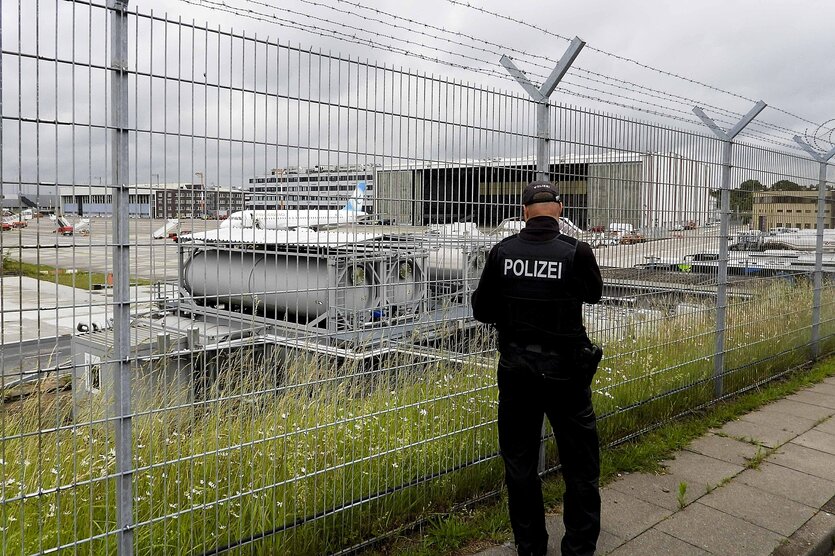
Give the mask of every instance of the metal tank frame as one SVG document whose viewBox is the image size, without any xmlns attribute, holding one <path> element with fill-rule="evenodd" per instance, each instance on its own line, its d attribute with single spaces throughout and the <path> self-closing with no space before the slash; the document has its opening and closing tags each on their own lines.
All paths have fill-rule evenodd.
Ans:
<svg viewBox="0 0 835 556">
<path fill-rule="evenodd" d="M 244 320 L 301 334 L 307 333 L 338 335 L 417 320 L 426 311 L 428 294 L 427 251 L 414 243 L 376 241 L 367 245 L 357 244 L 348 246 L 226 245 L 201 245 L 181 244 L 179 251 L 180 278 L 174 299 L 166 299 L 164 304 L 167 309 L 227 319 L 231 322 Z M 214 306 L 210 303 L 200 303 L 200 296 L 193 296 L 182 272 L 191 258 L 201 252 L 216 250 L 238 252 L 243 250 L 278 257 L 300 257 L 323 261 L 328 270 L 327 291 L 327 309 L 318 317 L 305 321 L 285 320 L 258 312 Z M 345 299 L 345 288 L 338 285 L 349 282 L 348 274 L 358 268 L 362 269 L 373 294 L 368 307 L 359 310 L 348 308 Z M 410 277 L 400 277 L 404 265 L 410 265 Z"/>
</svg>

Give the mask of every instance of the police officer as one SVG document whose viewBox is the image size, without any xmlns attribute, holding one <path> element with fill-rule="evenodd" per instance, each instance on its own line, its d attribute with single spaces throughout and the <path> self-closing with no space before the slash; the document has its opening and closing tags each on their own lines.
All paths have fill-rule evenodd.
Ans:
<svg viewBox="0 0 835 556">
<path fill-rule="evenodd" d="M 537 470 L 543 415 L 547 415 L 555 434 L 565 483 L 564 514 L 565 533 L 561 545 L 563 556 L 594 555 L 600 527 L 599 450 L 595 413 L 592 406 L 590 384 L 602 352 L 588 340 L 582 320 L 581 303 L 598 303 L 602 294 L 602 277 L 590 245 L 560 233 L 559 220 L 563 207 L 560 195 L 550 182 L 538 181 L 526 186 L 521 197 L 526 225 L 521 232 L 503 240 L 491 250 L 472 301 L 474 318 L 497 327 L 500 356 L 497 374 L 499 393 L 498 421 L 499 443 L 505 466 L 510 518 L 519 555 L 545 555 L 547 550 L 547 536 L 540 479 Z"/>
</svg>

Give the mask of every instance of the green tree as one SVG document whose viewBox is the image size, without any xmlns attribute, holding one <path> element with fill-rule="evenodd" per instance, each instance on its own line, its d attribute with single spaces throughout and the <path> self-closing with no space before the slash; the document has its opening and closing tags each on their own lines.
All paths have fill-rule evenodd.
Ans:
<svg viewBox="0 0 835 556">
<path fill-rule="evenodd" d="M 753 204 L 753 192 L 758 191 L 763 191 L 767 189 L 759 180 L 753 179 L 749 179 L 744 181 L 736 188 L 730 190 L 730 210 L 734 213 L 739 214 L 743 224 L 750 221 Z M 720 190 L 714 190 L 709 194 L 718 200 L 720 197 Z"/>
<path fill-rule="evenodd" d="M 804 191 L 808 189 L 796 183 L 786 179 L 775 182 L 771 187 L 770 190 L 775 191 Z"/>
</svg>

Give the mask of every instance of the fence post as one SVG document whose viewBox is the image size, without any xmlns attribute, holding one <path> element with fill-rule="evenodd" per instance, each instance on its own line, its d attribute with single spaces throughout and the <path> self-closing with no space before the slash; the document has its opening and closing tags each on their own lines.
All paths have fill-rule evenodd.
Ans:
<svg viewBox="0 0 835 556">
<path fill-rule="evenodd" d="M 111 28 L 111 58 L 110 62 L 111 82 L 111 124 L 113 224 L 113 266 L 114 370 L 114 399 L 116 478 L 117 526 L 117 553 L 121 556 L 133 556 L 133 498 L 131 395 L 130 330 L 129 233 L 129 191 L 128 187 L 129 165 L 127 47 L 128 43 L 127 14 L 128 0 L 107 0 L 107 7 L 110 12 Z"/>
<path fill-rule="evenodd" d="M 795 141 L 815 160 L 819 162 L 819 184 L 816 226 L 816 254 L 813 281 L 814 286 L 812 312 L 812 335 L 811 339 L 813 360 L 817 360 L 820 355 L 820 326 L 821 320 L 823 243 L 824 239 L 826 184 L 828 162 L 835 154 L 835 146 L 822 156 L 799 136 L 794 136 Z"/>
<path fill-rule="evenodd" d="M 512 77 L 514 77 L 537 104 L 536 117 L 536 134 L 537 138 L 536 161 L 536 180 L 548 181 L 550 173 L 550 158 L 549 154 L 550 140 L 550 96 L 573 63 L 585 45 L 585 41 L 575 37 L 544 83 L 538 88 L 532 83 L 522 71 L 518 69 L 509 57 L 502 55 L 500 62 Z"/>
<path fill-rule="evenodd" d="M 717 284 L 716 335 L 714 361 L 714 398 L 720 398 L 724 393 L 723 379 L 725 368 L 725 350 L 727 297 L 730 226 L 730 189 L 732 148 L 734 139 L 767 105 L 761 99 L 730 131 L 726 132 L 722 129 L 698 107 L 694 107 L 693 111 L 703 122 L 723 143 L 722 157 L 721 161 L 722 171 L 720 197 L 720 239 Z"/>
<path fill-rule="evenodd" d="M 518 69 L 509 57 L 502 55 L 500 62 L 510 74 L 525 90 L 537 104 L 536 113 L 536 135 L 537 139 L 536 158 L 536 181 L 550 181 L 550 96 L 573 63 L 585 45 L 585 40 L 575 37 L 544 83 L 538 88 L 532 83 L 522 71 Z M 546 467 L 545 454 L 545 443 L 540 445 L 539 465 L 538 472 L 543 473 Z M 545 438 L 545 422 L 543 418 L 541 438 Z"/>
</svg>

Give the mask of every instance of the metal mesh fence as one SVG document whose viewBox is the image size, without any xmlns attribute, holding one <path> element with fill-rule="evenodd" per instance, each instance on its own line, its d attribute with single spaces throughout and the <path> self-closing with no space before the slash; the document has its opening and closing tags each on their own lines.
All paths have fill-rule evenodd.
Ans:
<svg viewBox="0 0 835 556">
<path fill-rule="evenodd" d="M 71 550 L 75 553 L 331 553 L 350 550 L 501 487 L 496 435 L 495 341 L 492 330 L 474 322 L 468 302 L 491 246 L 521 229 L 520 189 L 544 171 L 565 200 L 561 231 L 591 244 L 604 273 L 604 301 L 583 309 L 588 332 L 606 351 L 592 389 L 604 443 L 620 443 L 682 415 L 773 379 L 835 348 L 833 196 L 825 187 L 828 164 L 759 132 L 729 138 L 701 129 L 528 98 L 519 94 L 134 11 L 115 1 L 108 7 L 88 3 L 2 5 L 0 178 L 5 209 L 2 235 L 2 412 L 0 416 L 0 524 L 3 554 L 29 554 Z M 559 465 L 552 440 L 545 430 L 543 471 Z M 727 131 L 737 122 L 717 122 Z"/>
</svg>

